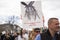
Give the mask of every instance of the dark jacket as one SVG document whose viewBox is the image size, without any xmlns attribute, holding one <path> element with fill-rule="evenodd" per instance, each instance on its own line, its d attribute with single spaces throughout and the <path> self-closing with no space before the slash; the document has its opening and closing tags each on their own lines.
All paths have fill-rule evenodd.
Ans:
<svg viewBox="0 0 60 40">
<path fill-rule="evenodd" d="M 50 33 L 48 29 L 47 31 L 41 34 L 41 40 L 53 40 L 53 38 Z M 56 39 L 56 40 L 60 40 L 60 35 L 56 34 L 55 33 L 56 37 L 55 35 Z"/>
<path fill-rule="evenodd" d="M 10 34 L 9 36 L 11 37 L 6 38 L 5 34 L 3 35 L 1 35 L 1 40 L 13 40 L 13 38 Z"/>
</svg>

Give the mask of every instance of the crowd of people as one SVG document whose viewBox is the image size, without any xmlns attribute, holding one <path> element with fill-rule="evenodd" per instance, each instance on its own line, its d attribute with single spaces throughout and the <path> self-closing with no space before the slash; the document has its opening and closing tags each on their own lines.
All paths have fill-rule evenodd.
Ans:
<svg viewBox="0 0 60 40">
<path fill-rule="evenodd" d="M 13 31 L 13 33 L 9 32 L 11 31 L 6 30 L 5 33 L 0 35 L 0 40 L 28 40 L 28 34 L 26 30 L 21 29 L 20 32 Z"/>
<path fill-rule="evenodd" d="M 35 28 L 31 31 L 28 31 L 24 29 L 21 29 L 20 32 L 13 31 L 15 32 L 11 33 L 10 34 L 10 30 L 9 32 L 7 29 L 5 34 L 1 34 L 0 36 L 0 40 L 60 40 L 60 32 L 59 19 L 57 18 L 50 18 L 48 21 L 48 29 L 46 29 L 41 32 L 41 29 L 39 28 Z"/>
</svg>

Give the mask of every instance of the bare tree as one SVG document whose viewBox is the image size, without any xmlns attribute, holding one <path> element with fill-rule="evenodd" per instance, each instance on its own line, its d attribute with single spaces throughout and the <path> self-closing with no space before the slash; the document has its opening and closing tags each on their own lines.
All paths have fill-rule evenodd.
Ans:
<svg viewBox="0 0 60 40">
<path fill-rule="evenodd" d="M 8 23 L 8 24 L 12 24 L 17 23 L 17 22 L 19 19 L 19 17 L 17 16 L 8 16 L 6 20 L 4 21 Z"/>
<path fill-rule="evenodd" d="M 20 18 L 17 16 L 8 16 L 5 22 L 9 24 L 12 24 L 13 26 L 14 31 L 16 28 L 15 23 L 17 23 Z"/>
</svg>

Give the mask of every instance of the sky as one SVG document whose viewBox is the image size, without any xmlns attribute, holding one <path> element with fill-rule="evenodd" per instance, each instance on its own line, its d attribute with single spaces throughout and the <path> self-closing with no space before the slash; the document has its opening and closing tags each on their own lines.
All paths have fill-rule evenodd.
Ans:
<svg viewBox="0 0 60 40">
<path fill-rule="evenodd" d="M 6 23 L 3 21 L 6 20 L 6 17 L 11 16 L 19 16 L 20 18 L 20 1 L 18 0 L 19 1 L 15 0 L 0 0 L 0 24 Z M 21 23 L 21 19 L 18 24 L 20 25 Z"/>
<path fill-rule="evenodd" d="M 0 0 L 0 16 L 7 16 L 12 15 L 16 15 L 21 14 L 19 13 L 20 9 L 19 1 L 15 0 Z"/>
<path fill-rule="evenodd" d="M 42 7 L 41 5 L 42 9 L 42 10 L 44 17 L 45 21 L 44 25 L 47 26 L 48 26 L 47 23 L 49 18 L 54 17 L 56 17 L 60 19 L 60 0 L 41 0 Z M 19 9 L 21 9 L 20 5 L 20 1 L 26 1 L 24 0 L 0 0 L 0 16 L 8 16 L 13 15 L 20 16 L 21 12 L 20 14 L 21 10 Z M 40 0 L 36 0 L 34 1 L 38 1 Z M 25 0 L 27 1 L 29 0 Z"/>
<path fill-rule="evenodd" d="M 60 0 L 43 0 L 42 3 L 42 10 L 44 15 L 45 21 L 45 26 L 49 26 L 47 24 L 49 18 L 54 17 L 59 18 L 60 21 Z"/>
</svg>

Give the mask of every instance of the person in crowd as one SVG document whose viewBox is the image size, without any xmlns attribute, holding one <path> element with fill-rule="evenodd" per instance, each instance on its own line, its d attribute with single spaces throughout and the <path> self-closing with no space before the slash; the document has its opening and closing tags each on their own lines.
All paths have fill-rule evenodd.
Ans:
<svg viewBox="0 0 60 40">
<path fill-rule="evenodd" d="M 12 37 L 13 35 L 13 40 L 17 40 L 18 35 L 17 32 L 13 32 Z"/>
<path fill-rule="evenodd" d="M 1 35 L 1 40 L 13 40 L 13 37 L 11 36 L 9 31 L 7 30 L 5 34 Z"/>
<path fill-rule="evenodd" d="M 59 19 L 57 18 L 50 18 L 48 21 L 48 30 L 45 32 L 41 34 L 41 40 L 60 40 L 60 35 L 56 33 L 58 32 L 60 28 L 59 27 Z"/>
<path fill-rule="evenodd" d="M 18 36 L 14 39 L 18 40 L 24 40 L 22 30 L 24 29 L 21 29 L 20 32 L 17 33 Z"/>
<path fill-rule="evenodd" d="M 20 31 L 19 33 L 18 31 L 18 38 L 17 36 L 18 40 L 23 40 L 23 38 Z"/>
<path fill-rule="evenodd" d="M 29 31 L 29 39 L 27 40 L 32 40 L 32 31 Z"/>
<path fill-rule="evenodd" d="M 34 40 L 41 40 L 40 32 L 40 28 L 35 28 L 34 30 L 35 36 Z"/>
<path fill-rule="evenodd" d="M 22 31 L 23 40 L 28 40 L 28 33 L 24 28 Z"/>
</svg>

